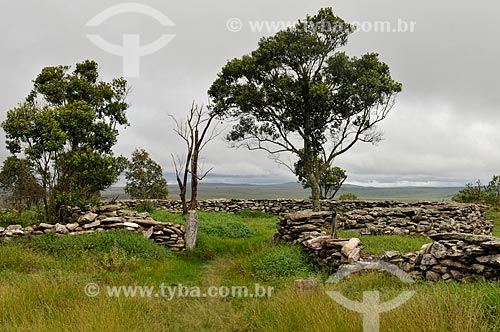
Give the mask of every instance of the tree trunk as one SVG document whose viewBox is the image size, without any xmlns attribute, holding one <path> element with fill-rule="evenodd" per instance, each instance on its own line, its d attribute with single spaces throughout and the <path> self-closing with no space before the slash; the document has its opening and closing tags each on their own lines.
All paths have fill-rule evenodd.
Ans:
<svg viewBox="0 0 500 332">
<path fill-rule="evenodd" d="M 199 133 L 197 127 L 195 131 L 195 136 L 193 152 L 192 156 L 191 177 L 191 195 L 190 210 L 197 210 L 197 200 L 198 178 L 198 160 L 200 149 Z"/>
<path fill-rule="evenodd" d="M 199 225 L 199 221 L 198 217 L 197 212 L 196 210 L 189 210 L 186 217 L 186 229 L 185 238 L 186 248 L 188 249 L 192 249 L 196 247 L 197 237 Z"/>
<path fill-rule="evenodd" d="M 188 211 L 186 199 L 186 194 L 185 189 L 183 190 L 181 190 L 180 195 L 179 193 L 181 199 L 183 215 L 186 215 Z"/>
<path fill-rule="evenodd" d="M 308 178 L 311 190 L 312 206 L 312 210 L 315 212 L 319 212 L 321 209 L 320 203 L 321 196 L 321 192 L 319 182 L 318 166 L 315 160 L 317 159 L 315 155 L 310 142 L 305 140 L 304 150 L 304 154 L 303 159 L 304 160 L 306 173 Z"/>
<path fill-rule="evenodd" d="M 316 179 L 315 181 L 311 181 L 310 185 L 311 185 L 312 205 L 312 209 L 315 213 L 321 211 L 321 195 L 318 182 Z M 311 179 L 315 178 L 314 175 Z"/>
</svg>

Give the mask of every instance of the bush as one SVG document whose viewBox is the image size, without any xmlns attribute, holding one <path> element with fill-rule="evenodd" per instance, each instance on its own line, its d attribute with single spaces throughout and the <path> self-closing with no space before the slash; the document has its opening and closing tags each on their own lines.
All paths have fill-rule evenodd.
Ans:
<svg viewBox="0 0 500 332">
<path fill-rule="evenodd" d="M 477 181 L 475 185 L 471 183 L 466 184 L 466 187 L 458 192 L 457 194 L 452 197 L 453 201 L 464 203 L 477 203 L 486 204 L 494 206 L 500 206 L 500 176 L 493 176 L 492 180 L 486 186 L 481 184 L 480 180 Z"/>
<path fill-rule="evenodd" d="M 37 251 L 49 253 L 59 257 L 68 258 L 79 258 L 83 256 L 88 256 L 104 258 L 107 260 L 118 260 L 124 257 L 128 259 L 136 258 L 147 259 L 158 259 L 171 257 L 172 253 L 164 247 L 155 243 L 139 234 L 123 230 L 112 230 L 114 231 L 98 232 L 73 236 L 58 236 L 51 234 L 26 238 L 26 245 Z"/>
<path fill-rule="evenodd" d="M 358 197 L 355 195 L 351 193 L 348 193 L 340 195 L 338 199 L 341 200 L 358 200 Z"/>
<path fill-rule="evenodd" d="M 46 222 L 45 214 L 43 208 L 39 207 L 34 207 L 28 210 L 20 211 L 5 209 L 0 209 L 0 227 L 6 227 L 13 224 L 19 224 L 25 227 L 43 222 Z"/>
<path fill-rule="evenodd" d="M 152 213 L 155 209 L 155 207 L 153 202 L 149 200 L 142 200 L 138 202 L 135 209 L 138 212 L 145 212 Z"/>
<path fill-rule="evenodd" d="M 314 272 L 314 265 L 310 262 L 309 258 L 299 246 L 278 245 L 270 248 L 264 251 L 254 254 L 250 261 L 250 267 L 252 275 L 262 281 L 275 281 L 283 278 L 305 276 Z"/>
</svg>

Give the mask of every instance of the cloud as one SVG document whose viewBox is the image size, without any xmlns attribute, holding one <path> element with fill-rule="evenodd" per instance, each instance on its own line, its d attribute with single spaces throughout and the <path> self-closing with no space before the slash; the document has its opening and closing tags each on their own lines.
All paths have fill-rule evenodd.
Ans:
<svg viewBox="0 0 500 332">
<path fill-rule="evenodd" d="M 390 116 L 380 125 L 386 139 L 377 146 L 359 145 L 337 160 L 338 165 L 346 168 L 351 182 L 361 184 L 422 184 L 463 183 L 479 178 L 485 180 L 500 172 L 500 135 L 496 125 L 500 122 L 500 88 L 498 59 L 500 55 L 500 28 L 496 21 L 500 3 L 492 0 L 459 3 L 450 0 L 407 2 L 388 0 L 290 1 L 285 4 L 260 0 L 251 2 L 222 0 L 215 2 L 186 1 L 180 2 L 138 1 L 160 10 L 175 23 L 175 27 L 163 27 L 148 17 L 131 14 L 113 18 L 96 28 L 85 27 L 85 23 L 101 11 L 120 2 L 114 1 L 69 1 L 58 0 L 47 2 L 28 0 L 4 5 L 0 22 L 2 46 L 0 120 L 5 119 L 5 112 L 24 99 L 31 88 L 31 81 L 44 66 L 75 63 L 90 57 L 98 61 L 105 80 L 122 75 L 121 58 L 102 51 L 85 38 L 87 33 L 98 33 L 113 43 L 121 43 L 123 33 L 137 33 L 141 35 L 141 44 L 151 42 L 163 33 L 176 34 L 174 40 L 163 49 L 140 60 L 140 77 L 129 80 L 133 90 L 129 99 L 131 105 L 128 114 L 132 126 L 121 132 L 116 152 L 128 156 L 135 147 L 144 147 L 170 174 L 173 170 L 170 154 L 183 154 L 184 146 L 173 131 L 174 125 L 168 114 L 181 117 L 188 111 L 192 100 L 205 104 L 207 90 L 226 61 L 254 50 L 260 37 L 273 32 L 252 33 L 248 22 L 258 20 L 293 21 L 315 13 L 320 7 L 333 6 L 335 12 L 348 21 L 388 21 L 396 24 L 399 19 L 416 22 L 414 33 L 356 32 L 345 49 L 349 54 L 358 55 L 368 52 L 378 52 L 382 60 L 389 64 L 394 78 L 403 83 L 404 90 Z M 280 167 L 264 153 L 230 149 L 224 141 L 218 139 L 208 146 L 203 156 L 206 167 L 214 167 L 214 171 L 207 181 L 270 183 L 294 181 L 294 177 L 285 167 Z M 243 23 L 242 31 L 236 33 L 228 31 L 226 24 L 229 18 L 239 18 Z M 0 147 L 0 157 L 5 158 L 8 153 Z"/>
</svg>

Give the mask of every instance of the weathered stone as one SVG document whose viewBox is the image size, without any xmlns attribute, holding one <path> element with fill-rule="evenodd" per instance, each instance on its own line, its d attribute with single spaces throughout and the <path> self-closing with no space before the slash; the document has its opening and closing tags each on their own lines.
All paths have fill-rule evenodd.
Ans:
<svg viewBox="0 0 500 332">
<path fill-rule="evenodd" d="M 426 266 L 431 266 L 437 264 L 437 260 L 430 254 L 424 254 L 423 256 L 420 264 Z"/>
<path fill-rule="evenodd" d="M 98 220 L 94 221 L 94 222 L 83 225 L 83 228 L 86 229 L 94 228 L 100 226 L 101 224 L 99 220 Z"/>
<path fill-rule="evenodd" d="M 78 228 L 79 224 L 77 223 L 70 223 L 65 225 L 66 227 L 69 231 L 73 231 L 77 229 L 75 228 Z"/>
<path fill-rule="evenodd" d="M 312 277 L 311 278 L 303 279 L 299 279 L 294 281 L 294 288 L 301 292 L 311 292 L 317 290 L 319 286 L 318 280 L 316 278 Z"/>
<path fill-rule="evenodd" d="M 151 238 L 152 234 L 153 235 L 154 228 L 153 226 L 151 227 L 146 231 L 143 231 L 143 236 L 148 239 Z"/>
<path fill-rule="evenodd" d="M 349 254 L 348 259 L 348 263 L 351 264 L 360 260 L 361 256 L 361 248 L 359 247 L 357 247 Z"/>
<path fill-rule="evenodd" d="M 44 229 L 53 229 L 54 227 L 54 225 L 45 223 L 40 223 L 38 226 L 39 228 Z"/>
<path fill-rule="evenodd" d="M 122 223 L 114 223 L 112 224 L 106 224 L 102 225 L 101 223 L 100 227 L 104 229 L 112 229 L 123 228 L 124 226 L 124 224 Z"/>
<path fill-rule="evenodd" d="M 489 264 L 500 265 L 500 254 L 495 254 L 493 255 L 481 256 L 476 258 L 477 261 L 481 263 L 485 263 Z"/>
<path fill-rule="evenodd" d="M 479 274 L 483 273 L 484 269 L 485 271 L 485 266 L 480 264 L 472 264 L 471 267 L 475 272 Z"/>
<path fill-rule="evenodd" d="M 89 212 L 85 214 L 78 219 L 78 223 L 81 224 L 86 224 L 94 222 L 98 216 L 97 214 L 92 212 Z"/>
<path fill-rule="evenodd" d="M 102 225 L 103 224 L 109 224 L 122 223 L 124 222 L 124 218 L 120 217 L 106 217 L 100 221 Z"/>
<path fill-rule="evenodd" d="M 65 234 L 67 234 L 69 231 L 65 226 L 58 223 L 55 225 L 55 229 L 56 233 Z"/>
<path fill-rule="evenodd" d="M 386 261 L 390 261 L 394 259 L 400 258 L 402 256 L 401 252 L 397 251 L 387 251 L 382 255 L 381 259 Z"/>
<path fill-rule="evenodd" d="M 129 222 L 124 222 L 123 225 L 125 227 L 133 228 L 134 229 L 138 229 L 140 227 L 137 223 Z"/>
<path fill-rule="evenodd" d="M 7 231 L 18 231 L 22 230 L 22 225 L 11 225 L 7 226 Z"/>
<path fill-rule="evenodd" d="M 464 277 L 463 273 L 459 271 L 455 270 L 451 270 L 449 273 L 451 274 L 454 280 L 461 281 Z"/>
<path fill-rule="evenodd" d="M 440 280 L 441 279 L 441 275 L 433 271 L 427 271 L 425 275 L 426 280 L 435 282 Z"/>
<path fill-rule="evenodd" d="M 489 241 L 494 241 L 499 240 L 496 238 L 491 236 L 481 235 L 470 234 L 460 233 L 443 233 L 439 234 L 431 235 L 430 238 L 436 241 L 447 240 L 460 240 L 469 243 L 481 243 Z"/>
<path fill-rule="evenodd" d="M 435 242 L 431 245 L 430 250 L 430 254 L 434 256 L 434 257 L 438 259 L 446 257 L 448 253 L 446 246 L 438 242 Z"/>
<path fill-rule="evenodd" d="M 114 205 L 107 205 L 101 206 L 97 209 L 101 212 L 109 212 L 116 211 L 121 209 L 121 206 L 116 204 L 112 204 Z"/>
<path fill-rule="evenodd" d="M 427 243 L 423 245 L 422 244 L 420 251 L 423 254 L 429 254 L 431 250 L 432 244 L 433 243 Z"/>
<path fill-rule="evenodd" d="M 349 256 L 354 249 L 361 243 L 361 240 L 358 238 L 352 238 L 345 244 L 344 244 L 341 250 L 341 251 L 345 256 Z"/>
</svg>

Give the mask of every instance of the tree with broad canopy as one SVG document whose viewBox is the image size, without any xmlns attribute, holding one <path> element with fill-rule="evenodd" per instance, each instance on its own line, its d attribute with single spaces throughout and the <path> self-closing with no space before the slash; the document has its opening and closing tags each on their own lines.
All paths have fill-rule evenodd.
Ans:
<svg viewBox="0 0 500 332">
<path fill-rule="evenodd" d="M 303 161 L 306 177 L 311 186 L 313 210 L 320 210 L 320 176 L 336 157 L 346 152 L 358 142 L 379 142 L 382 134 L 377 130 L 377 124 L 385 119 L 394 103 L 394 98 L 402 88 L 401 84 L 392 79 L 388 65 L 380 61 L 376 53 L 369 53 L 359 57 L 351 57 L 338 50 L 347 43 L 348 37 L 354 31 L 354 27 L 333 14 L 332 8 L 324 8 L 316 15 L 307 17 L 292 27 L 260 40 L 256 49 L 248 55 L 228 61 L 209 90 L 214 114 L 237 122 L 227 136 L 227 140 L 239 147 L 243 146 L 251 150 L 262 149 L 274 155 L 290 153 Z"/>
</svg>

